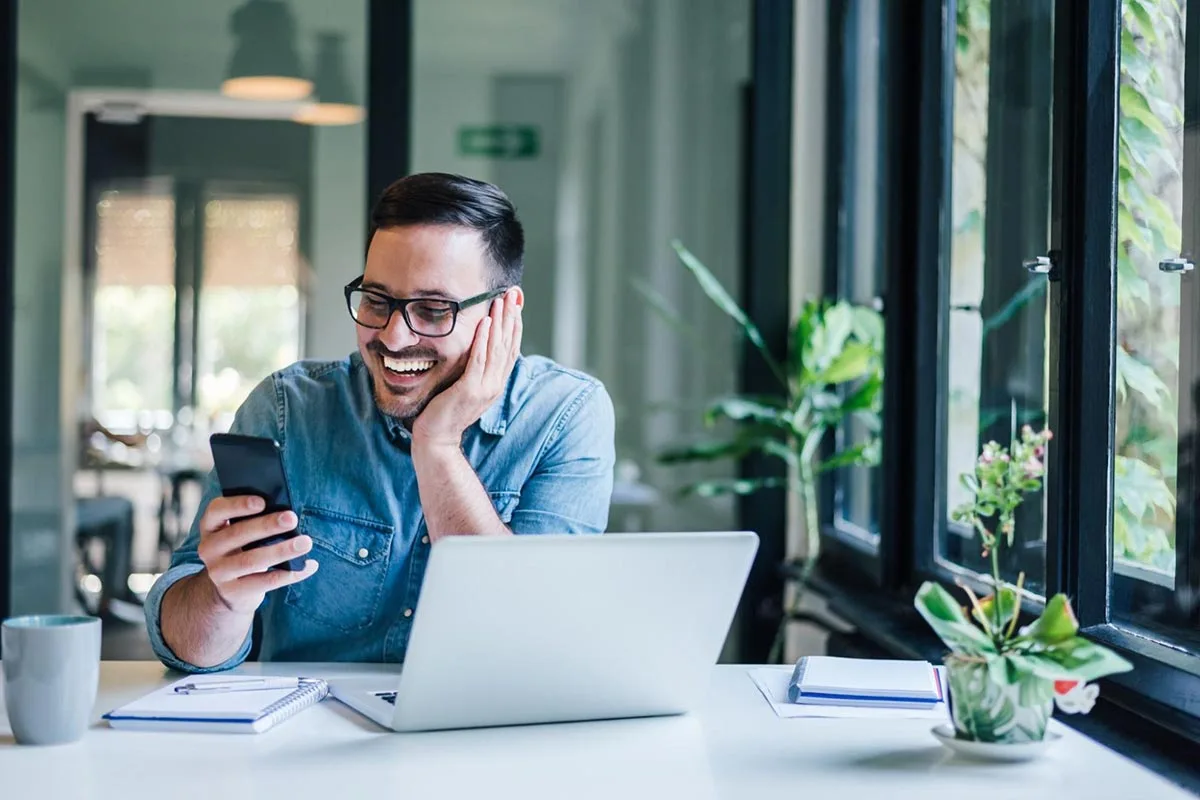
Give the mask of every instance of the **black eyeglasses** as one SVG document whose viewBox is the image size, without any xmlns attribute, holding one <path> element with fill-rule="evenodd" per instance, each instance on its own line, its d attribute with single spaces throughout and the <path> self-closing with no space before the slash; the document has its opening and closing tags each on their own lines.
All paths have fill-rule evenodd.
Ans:
<svg viewBox="0 0 1200 800">
<path fill-rule="evenodd" d="M 410 330 L 417 335 L 429 338 L 444 337 L 453 332 L 459 312 L 464 309 L 503 295 L 508 287 L 500 288 L 459 301 L 431 298 L 398 299 L 374 290 L 361 288 L 362 276 L 345 285 L 344 292 L 349 312 L 357 324 L 374 329 L 382 329 L 387 327 L 394 313 L 399 310 Z"/>
</svg>

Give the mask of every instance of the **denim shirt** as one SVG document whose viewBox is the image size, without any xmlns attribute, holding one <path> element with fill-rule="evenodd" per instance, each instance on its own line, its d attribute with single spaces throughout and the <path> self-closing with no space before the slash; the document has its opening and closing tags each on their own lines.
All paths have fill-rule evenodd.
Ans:
<svg viewBox="0 0 1200 800">
<path fill-rule="evenodd" d="M 399 421 L 383 414 L 375 404 L 368 370 L 357 353 L 337 362 L 300 362 L 268 377 L 254 389 L 235 416 L 231 432 L 275 438 L 279 442 L 299 531 L 310 536 L 319 569 L 309 579 L 268 593 L 260 609 L 262 660 L 403 662 L 430 548 L 411 455 L 409 433 Z M 519 357 L 503 395 L 463 434 L 463 452 L 489 495 L 500 519 L 516 534 L 601 533 L 607 526 L 614 471 L 614 410 L 608 394 L 597 380 L 541 357 Z M 209 474 L 193 528 L 147 596 L 145 609 L 152 647 L 166 666 L 189 672 L 221 671 L 244 662 L 251 648 L 250 635 L 231 660 L 202 670 L 179 659 L 165 643 L 159 621 L 163 595 L 172 583 L 204 569 L 197 553 L 199 519 L 211 499 L 221 494 L 215 474 Z"/>
</svg>

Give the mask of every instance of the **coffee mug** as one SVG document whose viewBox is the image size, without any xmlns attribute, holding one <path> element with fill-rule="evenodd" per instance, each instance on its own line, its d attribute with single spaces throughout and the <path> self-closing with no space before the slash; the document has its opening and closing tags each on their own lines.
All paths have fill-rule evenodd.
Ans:
<svg viewBox="0 0 1200 800">
<path fill-rule="evenodd" d="M 19 744 L 47 745 L 72 742 L 81 738 L 89 725 L 98 690 L 101 635 L 100 618 L 81 616 L 39 615 L 10 618 L 4 621 L 0 630 L 0 645 L 5 706 L 13 735 Z"/>
</svg>

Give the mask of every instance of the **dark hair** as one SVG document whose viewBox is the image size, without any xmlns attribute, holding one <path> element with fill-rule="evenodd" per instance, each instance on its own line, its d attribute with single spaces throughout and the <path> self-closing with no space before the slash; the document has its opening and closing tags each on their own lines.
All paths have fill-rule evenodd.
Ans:
<svg viewBox="0 0 1200 800">
<path fill-rule="evenodd" d="M 486 252 L 495 267 L 492 288 L 520 284 L 523 270 L 524 234 L 513 205 L 504 192 L 494 185 L 459 175 L 443 173 L 420 173 L 407 176 L 394 182 L 384 190 L 371 212 L 368 248 L 377 230 L 413 225 L 449 225 L 465 227 L 479 232 Z"/>
</svg>

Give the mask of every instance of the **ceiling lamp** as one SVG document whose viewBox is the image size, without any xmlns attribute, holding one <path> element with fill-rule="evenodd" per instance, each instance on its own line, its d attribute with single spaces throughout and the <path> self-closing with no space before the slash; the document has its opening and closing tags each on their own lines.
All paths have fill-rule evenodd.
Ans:
<svg viewBox="0 0 1200 800">
<path fill-rule="evenodd" d="M 236 46 L 221 90 L 224 95 L 240 99 L 271 101 L 296 101 L 308 97 L 314 88 L 312 82 L 304 77 L 294 42 L 295 26 L 288 7 L 283 0 L 248 0 L 230 17 L 230 28 L 236 40 Z"/>
<path fill-rule="evenodd" d="M 318 33 L 318 47 L 314 80 L 315 90 L 314 102 L 308 103 L 301 107 L 293 117 L 296 122 L 314 125 L 346 125 L 361 122 L 365 114 L 363 107 L 356 102 L 344 71 L 343 35 L 331 32 Z"/>
</svg>

